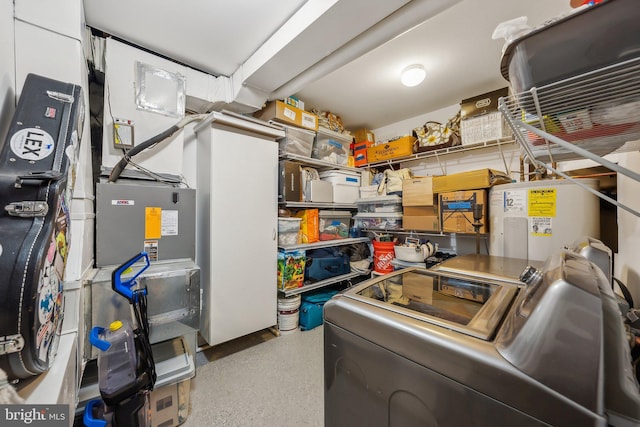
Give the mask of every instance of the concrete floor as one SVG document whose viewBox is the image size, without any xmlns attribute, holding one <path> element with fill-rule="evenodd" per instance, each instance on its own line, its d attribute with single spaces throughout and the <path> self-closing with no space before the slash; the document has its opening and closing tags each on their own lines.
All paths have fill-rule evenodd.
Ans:
<svg viewBox="0 0 640 427">
<path fill-rule="evenodd" d="M 191 380 L 190 405 L 189 415 L 183 426 L 188 427 L 219 426 L 284 427 L 310 426 L 319 427 L 324 425 L 323 386 L 323 330 L 321 326 L 309 331 L 299 331 L 277 337 L 267 330 L 258 332 L 236 340 L 198 352 L 196 359 L 196 377 Z"/>
</svg>

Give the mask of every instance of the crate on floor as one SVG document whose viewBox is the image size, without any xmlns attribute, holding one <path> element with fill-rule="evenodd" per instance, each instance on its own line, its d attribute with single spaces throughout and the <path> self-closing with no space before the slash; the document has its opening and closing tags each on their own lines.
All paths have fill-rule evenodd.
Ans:
<svg viewBox="0 0 640 427">
<path fill-rule="evenodd" d="M 187 419 L 189 407 L 190 383 L 190 378 L 176 383 L 170 384 L 153 390 L 150 395 L 151 427 L 171 426 L 176 426 L 184 423 Z"/>
</svg>

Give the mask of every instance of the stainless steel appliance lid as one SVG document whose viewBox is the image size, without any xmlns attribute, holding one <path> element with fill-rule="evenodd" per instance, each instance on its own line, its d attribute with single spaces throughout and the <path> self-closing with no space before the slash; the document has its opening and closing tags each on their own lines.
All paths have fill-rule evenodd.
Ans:
<svg viewBox="0 0 640 427">
<path fill-rule="evenodd" d="M 537 268 L 542 267 L 543 263 L 538 261 L 529 261 L 521 259 L 477 254 L 471 254 L 469 255 L 461 255 L 448 259 L 440 264 L 431 268 L 431 270 L 461 274 L 473 276 L 477 279 L 483 278 L 484 279 L 506 281 L 520 285 L 524 284 L 519 280 L 520 275 L 529 264 Z"/>
<path fill-rule="evenodd" d="M 368 281 L 346 292 L 344 296 L 416 319 L 453 330 L 485 340 L 491 340 L 498 325 L 518 292 L 518 287 L 508 283 L 493 280 L 475 279 L 466 276 L 440 272 L 435 272 L 420 268 L 409 268 Z"/>
</svg>

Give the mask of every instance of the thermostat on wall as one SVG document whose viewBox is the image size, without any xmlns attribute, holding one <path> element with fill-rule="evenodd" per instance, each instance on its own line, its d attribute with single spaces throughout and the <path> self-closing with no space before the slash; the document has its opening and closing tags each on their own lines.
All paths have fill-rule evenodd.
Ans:
<svg viewBox="0 0 640 427">
<path fill-rule="evenodd" d="M 130 149 L 134 147 L 134 125 L 132 120 L 124 119 L 114 118 L 113 127 L 113 141 L 115 149 Z"/>
</svg>

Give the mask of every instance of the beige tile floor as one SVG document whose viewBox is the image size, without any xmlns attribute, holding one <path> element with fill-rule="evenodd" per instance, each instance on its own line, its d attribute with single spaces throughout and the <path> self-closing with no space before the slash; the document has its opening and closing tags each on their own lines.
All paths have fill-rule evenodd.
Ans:
<svg viewBox="0 0 640 427">
<path fill-rule="evenodd" d="M 324 425 L 323 400 L 323 331 L 321 326 L 309 331 L 299 331 L 277 337 L 267 330 L 261 331 L 233 341 L 198 352 L 196 358 L 196 377 L 191 380 L 190 406 L 189 415 L 183 426 L 188 427 L 218 426 L 285 427 L 310 426 L 319 427 Z"/>
</svg>

